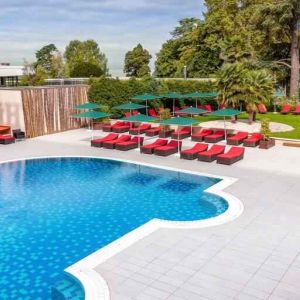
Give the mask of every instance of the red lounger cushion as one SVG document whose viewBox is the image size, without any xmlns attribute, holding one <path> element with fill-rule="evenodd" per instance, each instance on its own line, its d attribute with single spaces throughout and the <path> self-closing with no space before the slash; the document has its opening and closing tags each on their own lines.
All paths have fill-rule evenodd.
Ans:
<svg viewBox="0 0 300 300">
<path fill-rule="evenodd" d="M 233 136 L 229 137 L 228 136 L 228 140 L 239 140 L 244 139 L 248 137 L 248 133 L 246 132 L 239 132 Z"/>
<path fill-rule="evenodd" d="M 15 138 L 11 135 L 0 135 L 0 139 L 4 140 L 3 139 L 5 140 L 8 139 L 13 139 Z"/>
<path fill-rule="evenodd" d="M 100 143 L 106 141 L 113 140 L 117 138 L 118 138 L 118 134 L 114 133 L 111 133 L 106 136 L 101 138 L 100 138 L 92 140 L 91 142 L 96 143 Z"/>
<path fill-rule="evenodd" d="M 225 146 L 221 145 L 213 145 L 209 150 L 205 152 L 203 152 L 199 153 L 203 156 L 203 155 L 208 156 L 222 154 L 224 152 L 225 148 Z"/>
<path fill-rule="evenodd" d="M 189 149 L 184 150 L 180 153 L 190 154 L 194 154 L 205 151 L 208 149 L 208 144 L 201 143 L 197 143 L 195 146 Z"/>
<path fill-rule="evenodd" d="M 115 145 L 114 144 L 128 141 L 132 138 L 131 137 L 130 135 L 123 135 L 121 136 L 117 139 L 109 141 L 104 142 L 104 144 L 111 144 Z"/>
<path fill-rule="evenodd" d="M 179 142 L 177 141 L 171 140 L 167 145 L 155 148 L 156 150 L 165 151 L 173 149 L 176 149 L 181 148 L 182 143 L 180 140 Z"/>
<path fill-rule="evenodd" d="M 216 131 L 216 132 L 210 135 L 205 136 L 209 138 L 213 138 L 224 137 L 225 136 L 225 132 L 223 131 Z"/>
<path fill-rule="evenodd" d="M 260 141 L 262 138 L 263 140 L 263 135 L 259 133 L 254 133 L 251 137 L 243 141 L 249 142 L 253 142 Z"/>
<path fill-rule="evenodd" d="M 194 137 L 204 137 L 213 133 L 213 130 L 209 129 L 202 129 L 201 131 L 192 135 Z"/>
<path fill-rule="evenodd" d="M 142 144 L 144 139 L 143 137 L 135 137 L 131 139 L 131 140 L 123 142 L 115 143 L 118 145 L 127 146 L 129 145 Z"/>
<path fill-rule="evenodd" d="M 226 158 L 230 159 L 238 157 L 244 154 L 245 150 L 245 148 L 241 147 L 233 147 L 226 153 L 218 155 L 218 158 Z"/>
<path fill-rule="evenodd" d="M 163 139 L 157 139 L 155 142 L 147 145 L 145 145 L 141 148 L 152 149 L 153 149 L 157 147 L 165 146 L 168 142 L 167 140 Z"/>
<path fill-rule="evenodd" d="M 287 113 L 289 113 L 291 110 L 291 105 L 287 104 L 285 105 L 283 105 L 281 111 L 282 114 Z"/>
<path fill-rule="evenodd" d="M 135 128 L 132 128 L 131 131 L 136 131 L 136 132 L 144 130 L 147 130 L 151 128 L 151 125 L 149 124 L 143 124 Z"/>
</svg>

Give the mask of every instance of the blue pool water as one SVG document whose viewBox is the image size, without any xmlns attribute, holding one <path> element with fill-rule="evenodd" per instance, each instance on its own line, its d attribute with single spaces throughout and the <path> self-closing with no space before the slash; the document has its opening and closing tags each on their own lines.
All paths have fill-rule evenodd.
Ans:
<svg viewBox="0 0 300 300">
<path fill-rule="evenodd" d="M 156 218 L 181 221 L 206 219 L 223 213 L 228 207 L 227 201 L 202 191 L 217 183 L 219 179 L 186 174 L 109 160 L 81 158 L 54 158 L 13 162 L 0 165 L 0 299 L 27 299 L 34 300 L 51 298 L 51 288 L 61 277 L 65 268 L 150 220 Z"/>
</svg>

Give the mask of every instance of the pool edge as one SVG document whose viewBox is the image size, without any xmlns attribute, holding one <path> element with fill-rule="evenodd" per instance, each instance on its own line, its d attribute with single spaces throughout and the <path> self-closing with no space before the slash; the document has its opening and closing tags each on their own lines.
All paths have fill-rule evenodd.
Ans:
<svg viewBox="0 0 300 300">
<path fill-rule="evenodd" d="M 207 173 L 197 172 L 181 169 L 156 165 L 124 159 L 112 158 L 97 156 L 67 155 L 53 156 L 44 156 L 30 157 L 8 160 L 0 162 L 0 164 L 19 161 L 28 160 L 54 158 L 88 158 L 103 159 L 117 161 L 160 169 L 208 177 L 221 179 L 221 181 L 206 189 L 205 192 L 219 196 L 225 199 L 228 203 L 228 209 L 223 213 L 215 217 L 197 221 L 169 221 L 157 219 L 153 219 L 102 248 L 91 254 L 65 269 L 64 271 L 69 273 L 80 281 L 85 291 L 85 300 L 109 300 L 110 298 L 108 285 L 105 280 L 94 268 L 108 259 L 155 231 L 162 228 L 183 229 L 197 229 L 220 225 L 232 221 L 241 215 L 244 209 L 243 203 L 239 199 L 223 190 L 237 181 L 237 178 L 222 176 L 218 176 Z"/>
</svg>

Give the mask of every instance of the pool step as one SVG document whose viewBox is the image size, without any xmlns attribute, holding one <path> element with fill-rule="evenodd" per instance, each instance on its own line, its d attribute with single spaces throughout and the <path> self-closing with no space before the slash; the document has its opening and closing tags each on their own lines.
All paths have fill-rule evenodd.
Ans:
<svg viewBox="0 0 300 300">
<path fill-rule="evenodd" d="M 52 294 L 51 296 L 52 300 L 84 300 L 84 294 L 83 289 L 79 283 L 74 279 L 70 276 L 65 275 L 63 279 L 58 282 L 53 288 L 52 286 Z"/>
</svg>

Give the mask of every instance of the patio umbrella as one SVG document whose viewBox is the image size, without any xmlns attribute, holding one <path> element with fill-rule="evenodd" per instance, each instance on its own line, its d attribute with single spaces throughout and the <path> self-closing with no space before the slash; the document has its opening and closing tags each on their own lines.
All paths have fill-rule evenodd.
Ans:
<svg viewBox="0 0 300 300">
<path fill-rule="evenodd" d="M 131 111 L 133 110 L 137 110 L 142 109 L 147 107 L 144 105 L 140 105 L 135 103 L 129 102 L 130 103 L 126 103 L 113 107 L 114 109 L 125 110 L 129 110 L 131 115 Z"/>
<path fill-rule="evenodd" d="M 142 114 L 137 114 L 139 115 L 133 115 L 129 117 L 125 117 L 120 120 L 122 120 L 127 121 L 132 123 L 137 122 L 149 123 L 154 122 L 158 119 L 156 118 Z M 140 134 L 138 131 L 138 138 Z M 140 149 L 140 145 L 139 143 L 139 147 Z"/>
<path fill-rule="evenodd" d="M 70 116 L 73 118 L 84 118 L 92 120 L 94 119 L 98 119 L 105 118 L 110 116 L 112 115 L 107 113 L 95 111 L 86 111 L 88 112 L 84 112 Z M 92 127 L 92 139 L 93 137 L 93 125 Z"/>
<path fill-rule="evenodd" d="M 167 93 L 163 94 L 162 93 L 161 98 L 172 99 L 173 99 L 173 117 L 175 113 L 175 99 L 177 99 L 182 98 L 182 94 L 175 92 L 171 92 Z"/>
<path fill-rule="evenodd" d="M 209 115 L 222 117 L 224 118 L 224 122 L 225 140 L 227 141 L 226 123 L 225 121 L 226 117 L 230 117 L 238 115 L 242 113 L 241 111 L 229 108 L 225 109 L 222 109 L 209 113 Z"/>
<path fill-rule="evenodd" d="M 148 104 L 147 102 L 151 100 L 161 99 L 160 98 L 162 97 L 151 94 L 146 93 L 144 94 L 138 95 L 133 97 L 132 99 L 136 101 L 141 102 L 145 101 L 146 102 L 146 106 L 147 108 L 146 110 L 148 116 Z"/>
<path fill-rule="evenodd" d="M 207 113 L 207 111 L 205 110 L 194 107 L 191 106 L 191 107 L 183 109 L 178 111 L 178 113 L 182 113 L 192 115 L 199 115 Z"/>
<path fill-rule="evenodd" d="M 196 99 L 196 108 L 197 106 L 198 99 L 210 98 L 214 98 L 218 96 L 218 93 L 214 92 L 194 92 L 192 93 L 185 94 L 181 97 L 186 98 L 191 98 Z"/>
<path fill-rule="evenodd" d="M 175 117 L 173 118 L 172 118 L 160 121 L 160 124 L 165 125 L 177 125 L 178 127 L 181 126 L 191 126 L 191 131 L 192 129 L 192 125 L 198 124 L 200 122 L 194 119 L 181 117 Z M 179 129 L 178 131 L 178 144 L 179 142 Z M 178 148 L 178 154 L 180 151 L 178 146 Z"/>
<path fill-rule="evenodd" d="M 78 105 L 75 106 L 75 109 L 86 109 L 90 110 L 102 108 L 105 105 L 101 105 L 94 103 L 88 103 L 90 102 Z"/>
</svg>

